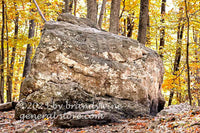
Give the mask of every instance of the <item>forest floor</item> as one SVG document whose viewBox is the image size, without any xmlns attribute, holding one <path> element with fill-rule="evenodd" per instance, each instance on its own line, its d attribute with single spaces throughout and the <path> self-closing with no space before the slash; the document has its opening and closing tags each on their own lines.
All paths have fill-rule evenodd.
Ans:
<svg viewBox="0 0 200 133">
<path fill-rule="evenodd" d="M 124 133 L 136 133 L 134 132 L 141 133 L 158 133 L 162 132 L 173 133 L 200 133 L 200 107 L 193 110 L 191 110 L 187 112 L 183 113 L 171 114 L 158 116 L 142 117 L 131 119 L 127 119 L 123 120 L 119 123 L 110 123 L 106 125 L 102 125 L 92 126 L 81 128 L 59 128 L 54 126 L 53 124 L 53 120 L 48 119 L 44 119 L 39 121 L 31 120 L 24 120 L 26 121 L 19 120 L 15 120 L 14 117 L 14 110 L 10 111 L 0 112 L 0 133 L 33 133 L 38 132 L 43 133 L 117 133 L 115 132 Z"/>
</svg>

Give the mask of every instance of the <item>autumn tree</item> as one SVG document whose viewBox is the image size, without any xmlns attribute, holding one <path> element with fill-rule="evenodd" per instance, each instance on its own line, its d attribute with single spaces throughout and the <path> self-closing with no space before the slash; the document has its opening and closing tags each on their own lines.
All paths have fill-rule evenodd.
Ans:
<svg viewBox="0 0 200 133">
<path fill-rule="evenodd" d="M 179 10 L 179 16 L 180 14 L 179 21 L 179 22 L 177 30 L 178 30 L 177 33 L 177 38 L 175 58 L 174 63 L 173 74 L 173 76 L 174 74 L 176 79 L 173 80 L 175 80 L 180 76 L 179 74 L 179 70 L 181 58 L 182 48 L 182 42 L 184 29 L 184 25 L 182 21 L 183 19 L 182 20 L 183 16 L 183 9 L 182 6 Z M 175 90 L 175 87 L 174 87 L 170 90 L 169 103 L 168 101 L 168 106 L 171 105 Z M 173 84 L 175 84 L 174 82 Z"/>
<path fill-rule="evenodd" d="M 165 11 L 166 4 L 166 0 L 162 0 L 161 9 L 161 21 L 162 25 L 160 31 L 160 47 L 159 48 L 160 52 L 159 52 L 161 57 L 163 57 L 163 49 L 165 41 L 164 39 L 165 35 L 165 26 L 163 25 L 165 21 L 164 19 Z"/>
<path fill-rule="evenodd" d="M 199 60 L 200 50 L 199 52 L 198 47 L 200 47 L 200 35 L 198 38 L 199 32 L 198 30 L 197 32 L 197 30 L 193 28 L 193 38 L 194 42 L 197 47 L 195 49 L 195 62 L 194 60 L 195 66 L 195 71 L 194 75 L 195 79 L 194 88 L 194 92 L 196 93 L 197 103 L 198 101 L 198 106 L 200 106 L 200 67 L 198 66 Z"/>
<path fill-rule="evenodd" d="M 135 22 L 134 24 L 134 20 L 132 16 L 134 16 L 134 12 L 132 15 L 128 15 L 127 20 L 127 30 L 128 34 L 127 32 L 127 37 L 132 37 L 133 29 Z"/>
<path fill-rule="evenodd" d="M 16 51 L 18 36 L 19 22 L 18 24 L 19 20 L 19 14 L 17 10 L 17 5 L 18 4 L 14 3 L 15 11 L 15 22 L 14 20 L 15 25 L 14 34 L 14 45 L 12 49 L 12 55 L 10 65 L 8 79 L 7 83 L 8 82 L 7 97 L 7 102 L 11 102 L 12 100 L 12 90 L 13 86 L 12 88 L 13 81 L 12 83 L 14 69 L 15 59 Z"/>
<path fill-rule="evenodd" d="M 119 18 L 120 8 L 121 0 L 112 0 L 111 5 L 110 21 L 110 26 L 109 31 L 113 33 L 118 34 L 119 30 Z"/>
<path fill-rule="evenodd" d="M 137 39 L 140 43 L 145 44 L 146 40 L 146 36 L 147 26 L 148 19 L 149 5 L 149 0 L 140 0 L 140 9 L 139 24 L 138 35 Z"/>
<path fill-rule="evenodd" d="M 147 33 L 146 38 L 146 44 L 147 46 L 150 45 L 151 40 L 150 35 L 151 37 L 150 31 L 151 27 L 150 29 L 150 15 L 148 15 L 147 26 L 147 31 L 146 35 Z"/>
<path fill-rule="evenodd" d="M 25 77 L 29 74 L 31 67 L 31 62 L 32 52 L 33 52 L 31 44 L 28 44 L 27 46 L 26 53 L 25 62 L 24 64 L 23 77 Z M 28 38 L 32 38 L 34 37 L 35 29 L 35 24 L 34 19 L 30 19 L 32 20 L 29 20 L 29 31 Z M 37 8 L 39 13 L 40 13 L 40 15 L 45 22 L 46 22 L 46 20 L 43 15 L 37 3 L 34 1 L 35 4 Z"/>
<path fill-rule="evenodd" d="M 31 43 L 27 44 L 26 53 L 24 66 L 23 73 L 22 77 L 25 78 L 27 77 L 30 71 L 31 67 L 31 59 L 33 51 L 33 48 L 31 44 L 29 44 Z M 35 21 L 36 20 L 32 19 L 30 20 L 29 21 L 29 27 L 28 38 L 32 38 L 34 37 L 35 29 Z M 33 11 L 32 8 L 31 10 Z M 21 90 L 20 91 L 21 93 Z"/>
<path fill-rule="evenodd" d="M 91 19 L 93 22 L 97 23 L 97 12 L 98 14 L 97 4 L 96 0 L 87 0 L 87 18 Z"/>
<path fill-rule="evenodd" d="M 191 91 L 190 88 L 191 90 L 190 83 L 191 85 L 190 81 L 191 83 L 190 77 L 190 73 L 189 58 L 189 44 L 190 46 L 189 39 L 189 35 L 190 25 L 190 21 L 188 12 L 189 8 L 188 10 L 189 2 L 186 1 L 188 0 L 185 0 L 185 11 L 187 23 L 187 36 L 186 40 L 187 38 L 186 53 L 186 57 L 187 71 L 187 78 L 188 82 L 187 80 L 188 93 L 189 101 L 190 105 L 192 105 L 192 98 Z"/>
<path fill-rule="evenodd" d="M 120 17 L 119 17 L 121 22 L 120 25 L 120 33 L 125 36 L 132 38 L 133 38 L 133 34 L 135 35 L 137 34 L 134 34 L 134 26 L 136 29 L 136 25 L 135 21 L 137 20 L 136 18 L 137 16 L 135 14 L 138 7 L 137 6 L 137 3 L 135 2 L 133 3 L 129 0 L 123 0 L 121 3 L 123 4 L 121 5 L 122 7 L 120 15 Z M 135 8 L 133 7 L 137 7 L 137 8 Z"/>
<path fill-rule="evenodd" d="M 78 0 L 74 0 L 74 16 L 76 16 L 77 4 Z"/>
<path fill-rule="evenodd" d="M 0 54 L 1 52 L 0 56 L 1 58 L 0 60 L 1 74 L 0 89 L 0 103 L 4 103 L 4 37 L 5 23 L 5 2 L 6 1 L 2 0 L 2 26 L 1 30 L 2 28 L 1 33 L 1 50 Z"/>
<path fill-rule="evenodd" d="M 29 74 L 31 67 L 31 60 L 32 52 L 32 48 L 31 44 L 28 44 L 27 46 L 26 53 L 25 62 L 24 66 L 23 77 L 25 77 Z M 34 20 L 30 20 L 29 23 L 29 33 L 28 38 L 30 38 L 34 37 L 35 25 L 35 24 Z"/>
<path fill-rule="evenodd" d="M 65 5 L 64 8 L 63 12 L 66 13 L 72 13 L 73 0 L 64 0 Z"/>
<path fill-rule="evenodd" d="M 8 25 L 8 16 L 7 5 L 5 4 L 6 7 L 5 8 L 6 24 L 6 35 L 7 47 L 6 51 L 7 49 L 6 53 L 7 51 L 7 63 L 6 61 L 7 65 L 6 63 L 7 67 L 7 101 L 10 101 L 8 100 L 13 98 L 9 98 L 9 96 L 12 97 L 12 92 L 11 94 L 12 90 L 9 90 L 9 82 L 11 79 L 11 77 L 9 73 L 10 71 L 10 58 L 9 60 L 10 55 L 8 54 L 10 54 L 9 49 L 9 42 L 8 44 L 9 40 L 9 36 Z"/>
<path fill-rule="evenodd" d="M 103 0 L 102 3 L 102 4 L 99 17 L 98 24 L 101 29 L 102 26 L 103 18 L 106 6 L 106 4 L 107 0 Z"/>
</svg>

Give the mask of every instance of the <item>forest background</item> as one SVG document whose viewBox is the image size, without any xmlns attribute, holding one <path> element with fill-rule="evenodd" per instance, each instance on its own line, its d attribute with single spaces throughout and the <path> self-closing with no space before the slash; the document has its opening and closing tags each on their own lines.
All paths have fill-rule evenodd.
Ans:
<svg viewBox="0 0 200 133">
<path fill-rule="evenodd" d="M 145 41 L 140 39 L 140 42 L 145 43 L 145 46 L 157 51 L 160 55 L 163 61 L 165 69 L 164 81 L 162 86 L 162 90 L 168 105 L 172 104 L 176 104 L 184 102 L 188 102 L 192 105 L 200 105 L 200 25 L 200 0 L 120 0 L 112 0 L 119 3 L 119 22 L 117 34 L 129 37 L 138 40 L 139 27 L 141 7 L 141 2 L 148 2 L 148 10 L 146 26 L 147 28 Z M 0 5 L 0 10 L 1 14 L 0 21 L 0 31 L 1 36 L 0 57 L 0 103 L 12 101 L 18 101 L 19 97 L 21 84 L 27 75 L 30 68 L 31 60 L 33 57 L 40 40 L 43 26 L 45 22 L 40 16 L 33 1 L 27 0 L 1 0 Z M 56 21 L 58 15 L 64 12 L 68 12 L 78 17 L 88 17 L 87 1 L 95 1 L 93 0 L 42 0 L 37 1 L 42 13 L 47 21 Z M 97 13 L 94 21 L 105 31 L 111 31 L 112 24 L 113 18 L 112 20 L 111 6 L 114 2 L 110 0 L 95 0 L 96 10 Z"/>
</svg>

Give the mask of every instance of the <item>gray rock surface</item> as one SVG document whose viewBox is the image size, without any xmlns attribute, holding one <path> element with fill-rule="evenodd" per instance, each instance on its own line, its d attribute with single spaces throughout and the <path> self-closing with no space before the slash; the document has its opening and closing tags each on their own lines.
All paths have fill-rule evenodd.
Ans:
<svg viewBox="0 0 200 133">
<path fill-rule="evenodd" d="M 175 114 L 188 112 L 192 109 L 192 105 L 191 107 L 188 103 L 180 103 L 182 104 L 175 105 L 171 105 L 167 107 L 166 107 L 156 115 L 163 116 L 171 114 Z"/>
<path fill-rule="evenodd" d="M 65 127 L 84 127 L 90 125 L 101 125 L 110 122 L 118 122 L 120 121 L 116 118 L 114 117 L 116 116 L 108 112 L 101 111 L 95 110 L 91 110 L 93 111 L 77 112 L 72 112 L 70 111 L 61 115 L 60 115 L 54 120 L 54 124 L 58 126 Z"/>
<path fill-rule="evenodd" d="M 80 19 L 67 14 L 63 14 L 59 17 L 57 22 L 48 22 L 45 24 L 43 34 L 35 55 L 32 62 L 32 66 L 30 74 L 23 82 L 20 98 L 21 102 L 17 104 L 16 109 L 15 118 L 18 119 L 24 114 L 43 114 L 43 115 L 52 113 L 61 114 L 70 111 L 84 111 L 97 109 L 113 113 L 120 118 L 142 116 L 150 114 L 155 114 L 163 108 L 165 102 L 161 92 L 161 85 L 162 83 L 164 70 L 162 61 L 157 53 L 132 39 L 99 30 L 97 26 L 86 19 Z M 90 109 L 89 107 L 93 105 Z"/>
</svg>

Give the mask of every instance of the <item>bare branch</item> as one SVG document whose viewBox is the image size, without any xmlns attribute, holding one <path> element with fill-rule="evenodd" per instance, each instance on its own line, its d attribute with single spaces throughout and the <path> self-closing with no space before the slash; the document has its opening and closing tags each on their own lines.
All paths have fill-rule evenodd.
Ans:
<svg viewBox="0 0 200 133">
<path fill-rule="evenodd" d="M 47 22 L 40 9 L 36 1 L 37 0 L 33 0 L 34 4 L 35 4 L 40 15 L 45 22 Z"/>
</svg>

